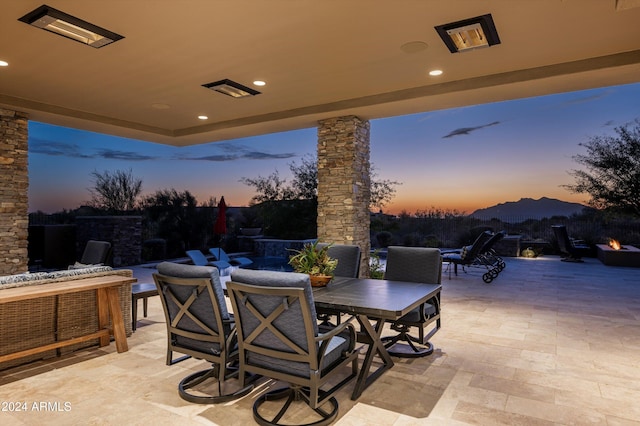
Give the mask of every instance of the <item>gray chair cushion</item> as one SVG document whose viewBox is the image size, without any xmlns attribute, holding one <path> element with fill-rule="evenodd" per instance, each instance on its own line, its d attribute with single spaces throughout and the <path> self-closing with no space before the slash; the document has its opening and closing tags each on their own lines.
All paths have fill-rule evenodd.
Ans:
<svg viewBox="0 0 640 426">
<path fill-rule="evenodd" d="M 305 363 L 301 363 L 284 360 L 259 354 L 251 353 L 249 357 L 249 362 L 253 365 L 261 366 L 269 369 L 291 374 L 297 375 L 301 377 L 309 378 L 309 365 Z M 335 362 L 341 358 L 341 354 L 349 350 L 349 340 L 339 336 L 335 336 L 330 341 L 320 368 L 323 372 Z"/>
<path fill-rule="evenodd" d="M 107 262 L 108 258 L 111 248 L 111 243 L 105 241 L 101 241 L 89 240 L 86 245 L 81 259 L 79 263 L 86 265 L 101 265 Z"/>
<path fill-rule="evenodd" d="M 439 248 L 409 247 L 389 246 L 387 256 L 387 264 L 384 278 L 389 280 L 437 284 L 441 284 L 442 259 Z M 398 320 L 401 322 L 415 322 L 419 320 L 420 316 L 419 308 L 416 308 Z M 424 306 L 425 317 L 428 318 L 436 312 L 436 308 L 427 302 Z"/>
<path fill-rule="evenodd" d="M 157 265 L 157 272 L 163 275 L 181 278 L 210 278 L 218 303 L 223 321 L 230 318 L 225 301 L 224 291 L 220 280 L 218 268 L 210 266 L 200 266 L 167 262 L 163 262 Z"/>
<path fill-rule="evenodd" d="M 384 278 L 388 280 L 426 283 L 431 284 L 440 284 L 441 280 L 441 275 L 442 263 L 440 251 L 436 248 L 412 247 L 389 246 L 387 254 L 387 263 Z"/>
<path fill-rule="evenodd" d="M 361 254 L 360 246 L 352 245 L 332 244 L 328 250 L 328 255 L 332 258 L 337 259 L 338 263 L 334 273 L 335 276 L 352 278 L 357 278 L 359 273 Z M 317 247 L 321 248 L 330 244 L 325 243 L 319 243 Z"/>
<path fill-rule="evenodd" d="M 420 321 L 420 313 L 419 308 L 415 308 L 407 314 L 403 316 L 399 319 L 399 322 L 409 322 L 414 323 Z M 424 303 L 424 317 L 429 318 L 436 313 L 436 308 L 432 305 L 428 303 Z"/>
<path fill-rule="evenodd" d="M 238 269 L 231 273 L 231 280 L 237 282 L 254 285 L 274 287 L 295 287 L 304 288 L 305 296 L 310 302 L 310 306 L 312 317 L 315 318 L 317 314 L 313 300 L 313 296 L 312 289 L 308 275 L 299 273 L 274 271 L 242 269 Z M 316 337 L 318 334 L 317 323 L 314 329 Z"/>
<path fill-rule="evenodd" d="M 305 297 L 309 304 L 311 318 L 316 318 L 316 312 L 309 278 L 307 274 L 259 270 L 238 269 L 231 274 L 231 281 L 251 285 L 271 287 L 290 287 L 303 288 Z M 302 322 L 302 315 L 299 304 L 297 307 L 292 305 L 274 321 L 274 325 L 281 326 L 281 330 L 287 330 L 286 336 L 303 348 L 308 350 L 306 332 Z M 247 362 L 270 369 L 305 377 L 309 377 L 309 365 L 305 363 L 294 362 L 254 353 L 249 353 Z M 341 353 L 349 347 L 349 341 L 338 336 L 332 339 L 326 353 L 321 369 L 326 368 L 341 357 Z M 265 332 L 255 339 L 254 344 L 284 351 L 292 351 L 278 338 Z M 255 296 L 254 302 L 264 313 L 273 311 L 282 301 L 271 296 Z M 256 319 L 248 315 L 243 322 L 243 330 L 252 330 L 259 325 Z M 314 336 L 318 336 L 319 331 L 317 323 L 312 321 Z"/>
</svg>

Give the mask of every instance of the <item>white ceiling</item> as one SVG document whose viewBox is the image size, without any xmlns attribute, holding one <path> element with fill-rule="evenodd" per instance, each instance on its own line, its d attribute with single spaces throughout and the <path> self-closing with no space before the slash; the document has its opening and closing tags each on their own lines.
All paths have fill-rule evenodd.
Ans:
<svg viewBox="0 0 640 426">
<path fill-rule="evenodd" d="M 640 81 L 640 0 L 393 0 L 115 0 L 105 1 L 47 0 L 46 4 L 126 37 L 98 50 L 20 22 L 19 18 L 42 4 L 42 0 L 2 0 L 0 7 L 0 59 L 9 62 L 9 67 L 0 67 L 0 107 L 29 112 L 31 120 L 173 145 L 182 146 L 316 126 L 318 120 L 351 114 L 370 119 Z M 502 44 L 472 51 L 450 54 L 433 26 L 491 13 Z M 250 87 L 256 78 L 267 82 L 258 96 L 236 100 L 200 86 L 226 77 Z M 401 46 L 418 40 L 429 47 L 416 53 L 405 53 Z M 445 72 L 441 77 L 429 77 L 427 72 L 437 67 Z M 210 117 L 206 122 L 196 119 L 201 113 Z"/>
</svg>

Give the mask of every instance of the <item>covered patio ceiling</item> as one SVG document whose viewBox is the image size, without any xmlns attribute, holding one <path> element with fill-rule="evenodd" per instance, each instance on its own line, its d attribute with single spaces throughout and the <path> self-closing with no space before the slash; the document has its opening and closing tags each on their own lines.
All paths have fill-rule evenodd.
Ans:
<svg viewBox="0 0 640 426">
<path fill-rule="evenodd" d="M 316 126 L 318 120 L 351 114 L 371 119 L 636 82 L 640 81 L 640 0 L 460 0 L 456 1 L 414 0 L 383 1 L 379 0 L 251 0 L 221 1 L 207 0 L 49 1 L 45 4 L 125 37 L 98 50 L 21 22 L 19 18 L 42 5 L 42 0 L 7 0 L 0 5 L 0 59 L 10 64 L 0 68 L 0 107 L 27 112 L 31 120 L 177 146 L 190 145 Z M 491 13 L 500 41 L 499 45 L 451 54 L 433 27 Z M 201 85 L 227 78 L 262 92 L 258 96 L 236 99 L 208 89 Z M 436 68 L 444 73 L 434 78 L 427 73 Z M 265 87 L 253 87 L 253 80 L 265 80 Z"/>
</svg>

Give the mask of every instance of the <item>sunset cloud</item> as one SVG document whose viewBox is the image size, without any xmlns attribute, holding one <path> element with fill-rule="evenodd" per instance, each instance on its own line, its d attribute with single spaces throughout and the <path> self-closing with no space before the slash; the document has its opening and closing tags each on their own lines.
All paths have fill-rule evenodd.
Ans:
<svg viewBox="0 0 640 426">
<path fill-rule="evenodd" d="M 155 156 L 145 155 L 138 153 L 130 151 L 103 149 L 98 152 L 94 157 L 97 157 L 107 159 L 114 159 L 128 161 L 140 161 L 155 160 L 159 158 Z"/>
<path fill-rule="evenodd" d="M 209 155 L 192 156 L 183 154 L 174 155 L 168 158 L 155 155 L 148 155 L 134 151 L 107 149 L 103 149 L 93 152 L 87 149 L 83 150 L 82 145 L 34 138 L 30 140 L 29 153 L 60 157 L 95 159 L 105 159 L 127 161 L 143 161 L 169 159 L 183 161 L 200 161 L 221 162 L 245 159 L 254 160 L 263 160 L 295 158 L 297 154 L 292 152 L 278 153 L 272 153 L 253 150 L 243 145 L 219 143 L 212 146 L 213 154 Z"/>
<path fill-rule="evenodd" d="M 78 145 L 60 142 L 54 142 L 42 139 L 30 138 L 29 143 L 29 151 L 30 153 L 54 156 L 62 156 L 76 158 L 91 158 L 93 156 L 82 153 Z"/>
<path fill-rule="evenodd" d="M 224 152 L 220 154 L 216 153 L 210 155 L 192 156 L 185 155 L 177 158 L 181 160 L 189 160 L 204 161 L 219 162 L 239 160 L 243 159 L 256 160 L 286 159 L 295 157 L 298 155 L 292 152 L 280 153 L 272 153 L 261 151 L 257 151 L 243 144 L 221 143 L 216 143 L 211 145 L 211 149 L 218 152 L 220 151 Z"/>
</svg>

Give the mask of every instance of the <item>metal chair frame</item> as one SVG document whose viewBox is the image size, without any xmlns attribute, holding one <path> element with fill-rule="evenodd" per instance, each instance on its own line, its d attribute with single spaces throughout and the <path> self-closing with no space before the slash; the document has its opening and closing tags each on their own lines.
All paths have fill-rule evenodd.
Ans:
<svg viewBox="0 0 640 426">
<path fill-rule="evenodd" d="M 167 325 L 167 350 L 166 365 L 172 365 L 191 357 L 205 360 L 211 363 L 213 367 L 189 375 L 180 381 L 178 389 L 181 398 L 192 403 L 207 404 L 228 402 L 246 395 L 253 389 L 253 384 L 245 385 L 245 380 L 241 380 L 241 388 L 225 393 L 222 388 L 222 382 L 238 376 L 238 369 L 231 364 L 238 362 L 237 338 L 233 318 L 223 319 L 218 303 L 226 303 L 217 299 L 211 279 L 205 278 L 181 278 L 154 273 L 153 277 L 161 297 Z M 218 386 L 218 395 L 200 395 L 187 391 L 211 378 L 216 378 Z M 177 359 L 173 360 L 173 352 L 178 352 L 185 355 Z M 201 303 L 197 312 L 193 312 L 197 301 Z"/>
<path fill-rule="evenodd" d="M 356 333 L 352 323 L 353 317 L 325 333 L 317 332 L 316 319 L 304 288 L 294 287 L 278 287 L 267 285 L 255 285 L 230 281 L 227 286 L 238 326 L 238 338 L 240 357 L 240 379 L 247 373 L 252 373 L 289 383 L 289 387 L 268 392 L 259 397 L 254 403 L 253 414 L 257 423 L 264 426 L 290 424 L 284 415 L 294 401 L 303 401 L 319 416 L 319 420 L 309 424 L 317 426 L 330 424 L 337 417 L 338 403 L 334 394 L 356 377 L 358 372 L 357 363 L 358 351 L 355 347 Z M 331 365 L 325 365 L 325 358 L 331 347 L 331 340 L 338 335 L 349 338 L 348 348 Z M 261 408 L 266 401 L 281 401 L 286 398 L 276 414 L 269 418 Z M 322 389 L 342 368 L 351 363 L 351 373 L 328 389 Z M 272 365 L 264 359 L 280 360 L 287 365 Z M 267 337 L 278 342 L 266 346 L 262 340 Z M 296 374 L 287 368 L 291 363 L 296 365 Z M 286 313 L 300 320 L 282 319 Z M 251 271 L 259 274 L 266 271 Z M 294 335 L 298 337 L 297 341 L 293 340 Z"/>
<path fill-rule="evenodd" d="M 325 246 L 329 246 L 327 252 L 330 257 L 338 260 L 338 264 L 334 272 L 334 276 L 342 277 L 355 278 L 359 276 L 360 265 L 362 254 L 359 246 L 355 245 L 334 244 L 320 243 L 316 247 L 321 248 Z M 318 318 L 324 325 L 329 326 L 333 325 L 331 317 L 335 315 L 335 324 L 341 324 L 341 313 L 333 310 L 321 309 L 316 309 L 318 314 Z"/>
<path fill-rule="evenodd" d="M 412 358 L 427 356 L 434 352 L 434 348 L 429 339 L 441 328 L 440 307 L 440 292 L 438 295 L 424 303 L 410 313 L 396 320 L 391 322 L 391 328 L 399 333 L 394 336 L 388 336 L 383 339 L 385 346 L 390 354 L 397 357 Z M 385 279 L 398 281 L 421 282 L 428 284 L 441 284 L 442 260 L 438 249 L 411 247 L 392 247 L 388 247 L 387 262 L 387 269 L 385 273 Z M 412 328 L 417 328 L 418 332 L 417 338 L 409 333 Z M 402 341 L 406 343 L 399 345 Z"/>
</svg>

